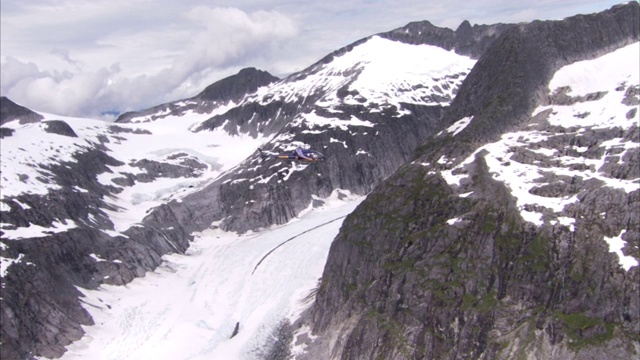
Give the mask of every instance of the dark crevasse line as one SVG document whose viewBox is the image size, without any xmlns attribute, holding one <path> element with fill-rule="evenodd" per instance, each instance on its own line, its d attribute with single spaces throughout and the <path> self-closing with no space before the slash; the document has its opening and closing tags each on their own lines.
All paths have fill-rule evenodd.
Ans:
<svg viewBox="0 0 640 360">
<path fill-rule="evenodd" d="M 348 215 L 344 215 L 321 224 L 314 227 L 291 237 L 278 245 L 265 254 L 259 261 L 254 268 L 251 274 L 252 275 L 253 275 L 260 264 L 272 253 L 280 247 L 287 243 L 287 242 L 291 241 L 300 236 L 307 233 L 324 226 L 341 219 L 345 218 Z"/>
</svg>

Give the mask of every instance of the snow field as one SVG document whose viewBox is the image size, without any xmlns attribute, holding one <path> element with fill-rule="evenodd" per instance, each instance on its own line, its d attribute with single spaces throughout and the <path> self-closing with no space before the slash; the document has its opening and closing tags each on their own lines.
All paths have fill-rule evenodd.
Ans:
<svg viewBox="0 0 640 360">
<path fill-rule="evenodd" d="M 475 60 L 435 46 L 427 45 L 411 45 L 393 41 L 377 36 L 373 36 L 365 42 L 356 46 L 352 50 L 334 58 L 329 64 L 319 65 L 315 71 L 307 75 L 304 79 L 288 82 L 278 82 L 258 90 L 255 97 L 264 101 L 275 99 L 290 101 L 309 96 L 321 88 L 329 94 L 316 103 L 320 106 L 328 108 L 341 103 L 380 107 L 396 106 L 399 110 L 402 103 L 426 104 L 434 102 L 430 98 L 436 87 L 443 96 L 454 97 L 453 90 L 457 88 L 467 74 L 475 64 Z M 341 99 L 336 92 L 345 86 L 358 94 L 350 94 Z M 354 82 L 351 76 L 345 76 L 356 72 Z"/>
<path fill-rule="evenodd" d="M 308 304 L 302 300 L 316 287 L 323 270 L 331 243 L 338 232 L 344 217 L 360 203 L 360 197 L 349 200 L 330 202 L 324 207 L 311 210 L 286 225 L 244 235 L 209 230 L 199 233 L 186 255 L 166 255 L 162 266 L 125 286 L 102 286 L 96 290 L 79 289 L 87 296 L 82 300 L 97 325 L 85 327 L 86 334 L 82 339 L 70 345 L 62 359 L 132 360 L 148 359 L 259 359 L 264 353 L 263 345 L 274 340 L 270 337 L 282 320 L 296 317 Z M 231 339 L 236 323 L 240 325 L 238 334 Z"/>
</svg>

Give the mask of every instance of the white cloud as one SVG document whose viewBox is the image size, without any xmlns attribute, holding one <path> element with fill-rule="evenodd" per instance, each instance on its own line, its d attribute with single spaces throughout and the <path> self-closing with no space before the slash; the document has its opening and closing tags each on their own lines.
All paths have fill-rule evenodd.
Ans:
<svg viewBox="0 0 640 360">
<path fill-rule="evenodd" d="M 35 63 L 25 63 L 12 57 L 7 57 L 5 61 L 2 64 L 0 75 L 0 83 L 2 89 L 10 89 L 18 85 L 22 80 L 27 81 L 46 75 L 41 73 Z"/>
<path fill-rule="evenodd" d="M 235 8 L 210 8 L 198 6 L 185 15 L 193 24 L 201 26 L 203 30 L 195 34 L 188 42 L 185 56 L 178 57 L 172 67 L 175 76 L 182 76 L 187 75 L 193 71 L 201 71 L 210 67 L 225 67 L 239 62 L 242 63 L 261 54 L 267 53 L 281 41 L 292 38 L 297 34 L 297 29 L 292 20 L 275 11 L 259 11 L 249 14 Z"/>
<path fill-rule="evenodd" d="M 161 102 L 194 95 L 212 82 L 219 79 L 222 71 L 235 72 L 243 67 L 250 66 L 255 59 L 273 57 L 281 41 L 286 41 L 297 35 L 297 27 L 291 19 L 275 11 L 259 11 L 248 13 L 236 8 L 214 8 L 198 6 L 180 16 L 185 25 L 182 30 L 171 24 L 166 28 L 157 28 L 131 34 L 126 31 L 116 32 L 94 41 L 100 47 L 92 52 L 73 54 L 66 48 L 54 47 L 46 53 L 59 62 L 58 67 L 65 68 L 64 73 L 41 68 L 40 64 L 24 62 L 12 57 L 4 58 L 2 64 L 2 94 L 21 104 L 25 104 L 41 111 L 63 114 L 91 116 L 98 116 L 100 112 L 115 109 L 123 111 L 153 106 Z M 106 66 L 99 58 L 110 58 L 114 62 Z"/>
<path fill-rule="evenodd" d="M 68 72 L 56 73 L 41 71 L 33 64 L 25 64 L 11 58 L 7 63 L 2 64 L 2 80 L 3 94 L 22 104 L 40 104 L 38 110 L 62 114 L 89 114 L 94 107 L 100 108 L 99 102 L 108 98 L 108 89 L 107 82 L 114 69 L 103 68 L 94 72 L 84 72 L 72 73 Z M 24 76 L 15 81 L 15 75 L 14 68 L 24 69 Z M 5 91 L 5 73 L 13 74 L 7 82 Z"/>
</svg>

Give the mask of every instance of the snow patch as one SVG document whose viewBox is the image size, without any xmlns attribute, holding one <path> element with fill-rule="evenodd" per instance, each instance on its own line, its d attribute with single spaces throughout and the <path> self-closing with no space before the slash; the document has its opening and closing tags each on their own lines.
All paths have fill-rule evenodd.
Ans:
<svg viewBox="0 0 640 360">
<path fill-rule="evenodd" d="M 307 114 L 303 114 L 301 120 L 297 123 L 306 125 L 309 129 L 313 129 L 315 127 L 320 127 L 327 126 L 331 128 L 339 128 L 342 130 L 347 131 L 349 127 L 353 126 L 372 127 L 376 125 L 372 122 L 360 120 L 356 117 L 352 115 L 349 120 L 343 120 L 336 118 L 326 118 L 318 115 L 314 112 Z"/>
<path fill-rule="evenodd" d="M 470 123 L 473 118 L 473 116 L 469 117 L 466 117 L 456 122 L 448 128 L 445 131 L 452 134 L 452 137 L 456 135 L 466 128 Z"/>
<path fill-rule="evenodd" d="M 24 256 L 24 254 L 19 254 L 19 256 L 15 259 L 3 257 L 0 257 L 0 278 L 1 278 L 5 277 L 10 266 L 17 263 L 21 262 Z"/>
<path fill-rule="evenodd" d="M 458 218 L 453 218 L 448 220 L 447 219 L 447 224 L 452 225 L 453 225 L 458 222 L 462 221 L 462 219 Z"/>
<path fill-rule="evenodd" d="M 619 262 L 625 271 L 629 271 L 630 268 L 634 266 L 638 266 L 638 262 L 633 256 L 629 256 L 625 255 L 622 251 L 626 243 L 622 238 L 622 237 L 626 230 L 623 230 L 620 235 L 611 238 L 607 237 L 604 238 L 605 242 L 609 245 L 609 251 L 618 254 Z"/>
<path fill-rule="evenodd" d="M 7 239 L 16 240 L 27 238 L 43 237 L 51 234 L 64 232 L 77 227 L 77 224 L 73 221 L 68 219 L 63 222 L 59 221 L 54 221 L 51 227 L 45 227 L 31 223 L 26 227 L 18 227 L 15 229 L 9 229 L 3 228 L 3 238 Z"/>
</svg>

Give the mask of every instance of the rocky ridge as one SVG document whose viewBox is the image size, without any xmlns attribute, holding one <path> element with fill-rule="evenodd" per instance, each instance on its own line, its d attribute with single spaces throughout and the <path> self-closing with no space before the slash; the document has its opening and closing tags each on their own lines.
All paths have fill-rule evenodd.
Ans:
<svg viewBox="0 0 640 360">
<path fill-rule="evenodd" d="M 18 119 L 23 123 L 36 122 L 44 118 L 39 114 L 25 107 L 19 105 L 15 103 L 3 95 L 0 99 L 0 125 L 2 125 L 13 120 Z"/>
<path fill-rule="evenodd" d="M 127 112 L 118 116 L 115 123 L 122 123 L 148 121 L 152 121 L 170 116 L 179 116 L 192 111 L 201 114 L 209 114 L 216 108 L 232 103 L 240 102 L 246 94 L 249 94 L 261 87 L 278 80 L 278 78 L 264 71 L 253 68 L 244 68 L 236 74 L 223 79 L 210 85 L 197 95 L 191 98 L 176 101 L 156 106 L 146 110 Z"/>
</svg>

